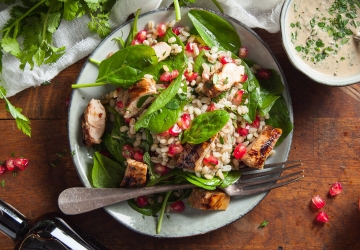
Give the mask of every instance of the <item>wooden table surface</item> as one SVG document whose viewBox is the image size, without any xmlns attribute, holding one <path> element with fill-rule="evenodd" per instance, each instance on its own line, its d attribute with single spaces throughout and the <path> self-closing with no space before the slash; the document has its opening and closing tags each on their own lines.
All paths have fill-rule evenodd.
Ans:
<svg viewBox="0 0 360 250">
<path fill-rule="evenodd" d="M 360 195 L 360 100 L 360 84 L 344 87 L 333 87 L 317 84 L 295 69 L 289 61 L 282 46 L 280 33 L 271 34 L 263 30 L 255 30 L 270 47 L 282 67 L 289 85 L 294 111 L 294 133 L 289 159 L 300 159 L 304 162 L 305 178 L 294 184 L 272 191 L 250 212 L 234 223 L 207 234 L 179 239 L 160 239 L 141 235 L 130 230 L 116 221 L 102 209 L 84 214 L 65 217 L 97 238 L 111 249 L 278 249 L 360 249 L 360 213 L 358 207 L 358 199 Z M 4 110 L 4 102 L 0 100 L 0 161 L 4 161 L 12 155 L 27 157 L 30 162 L 29 167 L 15 176 L 8 172 L 0 177 L 0 181 L 5 180 L 5 187 L 0 189 L 0 198 L 11 204 L 29 218 L 34 218 L 46 212 L 58 212 L 57 199 L 60 192 L 69 187 L 82 186 L 71 158 L 69 147 L 67 123 L 68 117 L 68 109 L 66 102 L 72 91 L 70 85 L 74 83 L 86 58 L 66 69 L 53 79 L 50 85 L 28 89 L 9 99 L 15 106 L 23 108 L 24 114 L 31 119 L 32 138 L 27 137 L 17 130 L 15 122 Z M 317 213 L 309 208 L 310 200 L 315 193 L 324 197 L 326 204 L 323 210 L 330 216 L 330 222 L 322 226 L 313 222 Z M 326 196 L 331 184 L 339 180 L 343 186 L 343 192 L 334 198 Z M 13 249 L 13 242 L 4 235 L 0 234 L 0 250 Z M 270 223 L 264 228 L 257 228 L 265 219 Z"/>
</svg>

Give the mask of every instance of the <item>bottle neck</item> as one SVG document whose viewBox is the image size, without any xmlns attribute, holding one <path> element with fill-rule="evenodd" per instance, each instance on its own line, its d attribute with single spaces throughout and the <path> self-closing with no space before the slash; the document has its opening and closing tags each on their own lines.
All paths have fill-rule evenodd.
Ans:
<svg viewBox="0 0 360 250">
<path fill-rule="evenodd" d="M 0 199 L 0 231 L 4 232 L 7 235 L 15 242 L 25 234 L 28 227 L 28 225 L 29 221 L 18 211 L 14 208 L 5 202 Z"/>
</svg>

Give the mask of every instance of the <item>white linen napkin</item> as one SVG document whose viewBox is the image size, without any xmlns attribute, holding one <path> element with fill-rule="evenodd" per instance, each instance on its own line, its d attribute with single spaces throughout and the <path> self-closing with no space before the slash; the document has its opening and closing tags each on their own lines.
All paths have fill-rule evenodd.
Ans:
<svg viewBox="0 0 360 250">
<path fill-rule="evenodd" d="M 87 15 L 70 22 L 62 20 L 59 29 L 54 33 L 53 42 L 56 47 L 66 46 L 66 53 L 55 63 L 48 65 L 44 65 L 40 67 L 36 67 L 32 70 L 27 66 L 24 71 L 19 68 L 19 60 L 8 54 L 3 55 L 3 70 L 0 76 L 0 85 L 4 87 L 7 91 L 8 98 L 29 87 L 38 86 L 46 81 L 50 81 L 60 72 L 72 64 L 90 54 L 102 40 L 98 35 L 90 32 L 87 27 L 89 20 Z M 281 9 L 284 0 L 268 0 L 264 1 L 242 0 L 218 0 L 225 13 L 242 22 L 251 28 L 259 27 L 273 33 L 279 31 L 279 21 Z M 142 13 L 161 8 L 170 6 L 173 2 L 172 0 L 118 0 L 113 7 L 110 17 L 110 24 L 113 29 L 124 23 L 130 14 L 134 13 L 140 8 Z M 187 5 L 217 10 L 219 10 L 211 0 L 198 0 L 194 3 L 190 3 Z M 9 17 L 10 6 L 0 4 L 0 30 Z"/>
</svg>

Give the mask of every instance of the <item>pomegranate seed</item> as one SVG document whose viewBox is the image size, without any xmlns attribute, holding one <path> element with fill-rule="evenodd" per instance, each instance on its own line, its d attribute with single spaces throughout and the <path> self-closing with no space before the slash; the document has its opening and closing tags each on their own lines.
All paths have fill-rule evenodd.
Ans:
<svg viewBox="0 0 360 250">
<path fill-rule="evenodd" d="M 211 111 L 216 110 L 215 104 L 213 103 L 212 103 L 208 106 L 207 110 L 208 112 Z"/>
<path fill-rule="evenodd" d="M 148 202 L 146 197 L 144 196 L 140 196 L 142 197 L 138 197 L 136 200 L 138 207 L 144 207 L 148 205 Z"/>
<path fill-rule="evenodd" d="M 329 222 L 329 218 L 327 214 L 324 212 L 319 212 L 316 217 L 316 220 L 319 222 L 326 223 L 324 222 Z"/>
<path fill-rule="evenodd" d="M 14 163 L 13 159 L 14 160 L 13 158 L 10 158 L 6 160 L 6 166 L 9 171 L 10 171 L 14 170 L 15 166 Z"/>
<path fill-rule="evenodd" d="M 272 73 L 271 70 L 262 68 L 262 69 L 257 70 L 256 75 L 257 78 L 260 79 L 264 80 L 268 80 L 272 77 Z"/>
<path fill-rule="evenodd" d="M 185 50 L 188 52 L 193 52 L 193 48 L 195 45 L 195 43 L 188 42 L 186 45 Z"/>
<path fill-rule="evenodd" d="M 5 166 L 1 165 L 0 166 L 0 175 L 4 174 L 6 172 L 7 168 Z"/>
<path fill-rule="evenodd" d="M 241 76 L 240 83 L 243 83 L 247 81 L 248 77 L 249 76 L 245 73 Z"/>
<path fill-rule="evenodd" d="M 191 119 L 190 115 L 186 113 L 187 114 L 183 114 L 178 121 L 177 124 L 182 130 L 185 130 L 189 128 L 190 126 Z"/>
<path fill-rule="evenodd" d="M 173 156 L 177 154 L 180 154 L 183 150 L 183 146 L 180 144 L 170 144 L 169 147 L 168 155 L 172 157 Z"/>
<path fill-rule="evenodd" d="M 184 75 L 187 81 L 191 82 L 192 81 L 197 79 L 198 75 L 199 74 L 195 72 L 191 72 L 185 71 Z"/>
<path fill-rule="evenodd" d="M 161 37 L 165 35 L 166 31 L 166 27 L 165 23 L 159 23 L 156 28 L 157 31 L 159 36 Z"/>
<path fill-rule="evenodd" d="M 233 63 L 235 62 L 234 59 L 233 59 L 230 57 L 225 56 L 221 56 L 220 59 L 220 61 L 222 64 Z"/>
<path fill-rule="evenodd" d="M 136 36 L 136 38 L 139 42 L 143 43 L 142 42 L 147 39 L 147 32 L 146 30 L 142 30 L 138 32 Z"/>
<path fill-rule="evenodd" d="M 180 212 L 184 211 L 185 207 L 185 205 L 183 201 L 177 201 L 173 203 L 172 203 L 170 207 L 171 210 L 175 212 Z"/>
<path fill-rule="evenodd" d="M 239 50 L 239 57 L 242 58 L 247 58 L 248 56 L 248 52 L 247 48 L 243 47 L 242 46 Z"/>
<path fill-rule="evenodd" d="M 163 175 L 167 174 L 168 172 L 169 174 L 170 168 L 159 163 L 157 163 L 156 165 L 155 163 L 154 169 L 155 173 L 156 173 L 162 176 Z"/>
<path fill-rule="evenodd" d="M 232 103 L 235 105 L 240 105 L 242 101 L 242 97 L 244 93 L 244 90 L 238 90 L 235 94 L 232 100 Z"/>
<path fill-rule="evenodd" d="M 210 50 L 212 49 L 208 46 L 204 46 L 200 45 L 199 48 L 200 52 L 202 50 Z"/>
<path fill-rule="evenodd" d="M 174 70 L 171 72 L 165 72 L 160 76 L 160 80 L 164 82 L 168 82 L 171 81 L 177 77 L 179 73 L 178 70 Z"/>
<path fill-rule="evenodd" d="M 210 166 L 214 166 L 218 165 L 218 160 L 214 155 L 213 157 L 212 155 L 208 157 L 203 159 L 203 164 L 206 165 Z"/>
<path fill-rule="evenodd" d="M 129 124 L 131 120 L 131 118 L 125 118 L 124 121 L 125 119 L 125 123 Z"/>
<path fill-rule="evenodd" d="M 135 151 L 132 156 L 134 160 L 141 162 L 143 162 L 143 157 L 144 155 L 141 151 L 137 150 L 139 151 Z"/>
<path fill-rule="evenodd" d="M 130 145 L 126 144 L 125 144 L 122 149 L 122 154 L 125 158 L 129 158 L 132 157 L 133 153 L 133 149 Z"/>
<path fill-rule="evenodd" d="M 179 124 L 174 124 L 169 130 L 169 134 L 173 136 L 178 136 L 182 131 L 182 129 L 177 125 Z"/>
<path fill-rule="evenodd" d="M 176 26 L 178 27 L 173 27 L 172 30 L 175 35 L 179 35 L 180 34 L 180 30 L 184 27 L 180 26 Z"/>
<path fill-rule="evenodd" d="M 23 170 L 28 166 L 28 159 L 24 158 L 16 158 L 13 160 L 13 164 L 20 169 Z"/>
<path fill-rule="evenodd" d="M 123 102 L 121 101 L 117 101 L 116 104 L 117 107 L 121 109 L 124 107 Z"/>
<path fill-rule="evenodd" d="M 140 40 L 134 39 L 131 43 L 131 45 L 135 45 L 142 44 L 142 42 L 138 41 Z"/>
<path fill-rule="evenodd" d="M 250 126 L 247 122 L 244 128 L 240 127 L 239 127 L 237 131 L 239 135 L 243 136 L 247 136 L 249 132 L 249 130 Z"/>
<path fill-rule="evenodd" d="M 333 196 L 334 196 L 342 192 L 342 186 L 341 186 L 340 182 L 337 182 L 333 183 L 329 191 L 330 195 Z"/>
<path fill-rule="evenodd" d="M 317 195 L 312 198 L 312 202 L 313 206 L 317 209 L 319 209 L 325 206 L 325 201 L 318 195 Z"/>
<path fill-rule="evenodd" d="M 234 154 L 233 152 L 235 158 L 237 159 L 241 159 L 246 153 L 246 148 L 244 144 L 240 143 L 235 147 L 234 152 Z"/>
<path fill-rule="evenodd" d="M 256 128 L 259 128 L 260 126 L 260 119 L 257 115 L 254 121 L 253 121 L 251 125 Z"/>
</svg>

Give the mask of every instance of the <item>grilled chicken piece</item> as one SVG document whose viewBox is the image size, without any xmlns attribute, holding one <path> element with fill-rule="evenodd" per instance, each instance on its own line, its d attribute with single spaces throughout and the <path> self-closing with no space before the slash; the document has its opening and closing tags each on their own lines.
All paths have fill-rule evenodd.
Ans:
<svg viewBox="0 0 360 250">
<path fill-rule="evenodd" d="M 230 200 L 230 196 L 225 193 L 221 191 L 213 190 L 212 191 L 203 189 L 201 188 L 194 188 L 188 199 L 188 200 L 192 207 L 204 210 L 226 210 L 228 206 Z"/>
<path fill-rule="evenodd" d="M 127 167 L 125 172 L 124 177 L 120 185 L 122 187 L 141 187 L 145 185 L 146 181 L 147 169 L 147 165 L 141 162 L 131 159 L 127 159 Z"/>
<path fill-rule="evenodd" d="M 213 74 L 210 78 L 210 80 L 205 83 L 203 91 L 208 97 L 212 98 L 217 96 L 223 92 L 227 91 L 228 90 L 236 83 L 240 82 L 242 78 L 245 73 L 245 69 L 244 66 L 240 65 L 239 66 L 234 63 L 227 63 L 217 72 Z"/>
<path fill-rule="evenodd" d="M 282 133 L 282 129 L 278 128 L 274 128 L 268 125 L 265 125 L 261 133 L 258 138 L 251 143 L 247 148 L 247 152 L 246 153 L 241 160 L 248 166 L 253 168 L 262 169 L 264 165 L 267 158 L 274 147 L 277 141 L 280 137 Z"/>
<path fill-rule="evenodd" d="M 106 120 L 106 113 L 105 109 L 99 100 L 92 99 L 88 104 L 88 105 L 84 112 L 82 119 L 83 142 L 86 146 L 92 146 L 95 144 L 101 144 L 101 138 L 105 130 Z"/>
<path fill-rule="evenodd" d="M 210 150 L 211 146 L 215 141 L 217 135 L 216 135 L 214 136 L 208 140 L 200 144 L 194 144 L 196 145 L 188 144 L 188 143 L 184 145 L 184 149 L 180 155 L 178 160 L 177 163 L 176 167 L 181 168 L 183 168 L 197 171 L 202 165 L 202 162 L 204 158 Z"/>
<path fill-rule="evenodd" d="M 152 46 L 153 50 L 154 49 L 159 62 L 166 59 L 170 54 L 171 50 L 171 46 L 170 46 L 165 42 L 160 42 Z"/>
<path fill-rule="evenodd" d="M 155 98 L 150 95 L 157 94 L 156 83 L 153 79 L 146 78 L 142 78 L 142 79 L 132 86 L 125 92 L 119 94 L 118 99 L 122 101 L 124 108 L 115 107 L 119 112 L 124 115 L 124 118 L 130 118 L 136 115 L 148 104 Z"/>
</svg>

